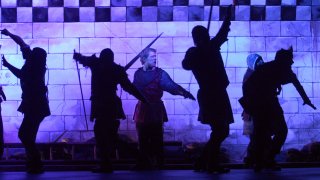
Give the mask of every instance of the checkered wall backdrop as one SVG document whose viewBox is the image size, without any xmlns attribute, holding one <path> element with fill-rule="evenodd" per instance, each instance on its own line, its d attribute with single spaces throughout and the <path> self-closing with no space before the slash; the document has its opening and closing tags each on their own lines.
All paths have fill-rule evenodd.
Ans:
<svg viewBox="0 0 320 180">
<path fill-rule="evenodd" d="M 133 57 L 159 34 L 164 33 L 152 47 L 157 49 L 158 66 L 166 70 L 175 82 L 179 83 L 193 94 L 197 95 L 198 85 L 190 72 L 182 69 L 181 62 L 187 49 L 193 45 L 191 31 L 194 26 L 200 24 L 206 26 L 210 7 L 211 0 L 0 0 L 1 29 L 6 28 L 12 32 L 19 35 L 32 47 L 40 46 L 48 52 L 47 64 L 48 68 L 46 79 L 48 83 L 50 108 L 53 115 L 46 118 L 41 124 L 37 138 L 37 142 L 51 142 L 67 130 L 63 138 L 69 138 L 73 141 L 86 141 L 93 137 L 93 123 L 89 123 L 89 130 L 86 129 L 76 66 L 72 57 L 73 49 L 86 55 L 97 54 L 104 48 L 110 48 L 115 52 L 115 62 L 125 66 Z M 320 21 L 320 0 L 237 0 L 237 4 L 234 8 L 230 32 L 228 37 L 229 41 L 222 46 L 221 50 L 230 83 L 228 90 L 235 119 L 235 123 L 231 125 L 230 135 L 224 143 L 234 161 L 242 162 L 242 157 L 238 154 L 245 154 L 246 147 L 249 139 L 242 135 L 243 124 L 241 117 L 242 109 L 237 100 L 242 96 L 242 79 L 247 67 L 246 60 L 247 55 L 251 53 L 260 53 L 266 62 L 272 60 L 278 49 L 293 46 L 295 63 L 293 68 L 313 103 L 319 108 L 315 111 L 303 105 L 301 98 L 292 85 L 283 86 L 283 91 L 279 96 L 280 102 L 284 110 L 289 129 L 289 133 L 284 149 L 293 148 L 300 148 L 307 143 L 320 140 Z M 182 97 L 165 93 L 163 98 L 170 121 L 164 124 L 164 140 L 190 142 L 200 142 L 208 140 L 210 133 L 209 127 L 201 124 L 197 121 L 198 105 L 196 101 L 187 100 Z M 7 96 L 7 101 L 1 103 L 6 142 L 20 142 L 17 132 L 23 116 L 16 111 L 21 99 L 21 90 L 18 79 L 4 67 L 0 68 L 0 82 Z M 119 133 L 127 135 L 135 141 L 137 138 L 134 123 L 132 117 L 137 100 L 133 97 L 119 89 L 127 119 L 121 122 Z M 19 68 L 24 64 L 18 45 L 6 36 L 1 36 L 0 42 L 1 48 L 0 53 L 5 55 L 8 61 Z M 213 9 L 210 33 L 213 37 L 217 32 L 228 5 L 233 3 L 233 0 L 213 0 Z M 88 117 L 90 110 L 90 91 L 91 75 L 90 70 L 81 67 L 80 71 L 85 101 L 85 105 Z M 127 72 L 131 80 L 136 69 L 141 66 L 137 61 Z"/>
<path fill-rule="evenodd" d="M 207 20 L 209 8 L 211 0 L 69 0 L 1 0 L 1 23 L 31 22 L 117 22 L 125 21 L 129 22 L 170 21 L 200 21 Z M 236 0 L 235 13 L 232 20 L 251 20 L 255 21 L 266 20 L 284 20 L 288 21 L 299 20 L 320 20 L 320 0 Z M 215 20 L 222 20 L 227 5 L 234 2 L 231 0 L 213 0 Z"/>
</svg>

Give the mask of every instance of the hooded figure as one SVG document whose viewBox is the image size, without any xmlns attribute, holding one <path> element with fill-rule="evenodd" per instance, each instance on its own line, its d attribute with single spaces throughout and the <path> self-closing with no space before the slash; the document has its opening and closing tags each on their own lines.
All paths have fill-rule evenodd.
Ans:
<svg viewBox="0 0 320 180">
<path fill-rule="evenodd" d="M 250 140 L 248 144 L 247 151 L 247 155 L 244 159 L 244 163 L 249 166 L 252 166 L 254 162 L 253 157 L 254 155 L 253 139 L 252 135 L 253 131 L 253 123 L 252 116 L 248 113 L 244 111 L 243 111 L 241 115 L 242 116 L 243 124 L 243 134 L 249 136 Z M 258 66 L 262 65 L 264 62 L 261 56 L 257 54 L 251 54 L 247 56 L 247 65 L 248 67 L 243 79 L 243 83 L 245 83 L 256 69 L 258 68 Z"/>
</svg>

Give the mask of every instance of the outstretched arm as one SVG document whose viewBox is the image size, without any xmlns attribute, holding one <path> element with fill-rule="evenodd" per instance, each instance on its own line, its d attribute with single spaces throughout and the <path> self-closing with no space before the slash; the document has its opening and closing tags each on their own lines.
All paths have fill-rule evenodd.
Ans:
<svg viewBox="0 0 320 180">
<path fill-rule="evenodd" d="M 123 89 L 130 94 L 134 96 L 139 100 L 145 103 L 149 102 L 148 101 L 137 88 L 134 84 L 129 81 L 131 80 L 129 80 L 127 75 L 124 70 L 123 74 L 122 72 L 122 77 L 120 79 L 120 84 Z"/>
<path fill-rule="evenodd" d="M 15 67 L 9 63 L 7 61 L 4 55 L 2 55 L 2 62 L 3 66 L 8 68 L 17 78 L 21 78 L 21 70 Z"/>
<path fill-rule="evenodd" d="M 308 104 L 311 108 L 316 109 L 316 108 L 311 102 L 305 91 L 303 87 L 297 78 L 295 74 L 291 75 L 293 76 L 292 78 L 292 82 L 298 92 L 302 98 L 304 102 L 303 105 L 307 104 L 307 106 Z"/>
<path fill-rule="evenodd" d="M 163 90 L 169 92 L 171 94 L 176 95 L 180 95 L 184 97 L 184 98 L 188 98 L 194 100 L 195 100 L 195 98 L 190 92 L 186 90 L 182 87 L 173 81 L 168 74 L 164 71 L 162 71 L 162 77 L 161 75 L 160 85 Z"/>
<path fill-rule="evenodd" d="M 73 59 L 77 61 L 81 64 L 86 67 L 91 67 L 96 60 L 97 58 L 94 53 L 92 56 L 83 56 L 82 54 L 78 53 L 74 50 Z"/>
<path fill-rule="evenodd" d="M 8 36 L 16 42 L 20 47 L 21 48 L 28 46 L 23 40 L 20 36 L 13 34 L 6 29 L 2 29 L 4 30 L 1 30 L 1 34 Z"/>
</svg>

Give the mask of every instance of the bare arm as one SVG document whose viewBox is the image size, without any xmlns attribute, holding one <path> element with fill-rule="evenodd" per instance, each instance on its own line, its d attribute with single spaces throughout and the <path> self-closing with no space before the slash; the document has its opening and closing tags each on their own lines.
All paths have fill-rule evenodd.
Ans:
<svg viewBox="0 0 320 180">
<path fill-rule="evenodd" d="M 2 29 L 4 30 L 1 30 L 1 34 L 8 36 L 16 42 L 20 47 L 20 48 L 28 46 L 23 40 L 20 36 L 13 34 L 6 29 Z"/>
<path fill-rule="evenodd" d="M 20 69 L 19 69 L 15 67 L 9 63 L 7 61 L 5 58 L 5 56 L 2 56 L 2 62 L 3 66 L 8 68 L 17 78 L 21 78 L 21 74 L 22 74 Z"/>
</svg>

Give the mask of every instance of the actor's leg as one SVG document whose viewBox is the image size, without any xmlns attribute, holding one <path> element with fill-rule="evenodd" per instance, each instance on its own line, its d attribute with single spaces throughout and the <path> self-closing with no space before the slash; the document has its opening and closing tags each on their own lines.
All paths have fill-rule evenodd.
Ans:
<svg viewBox="0 0 320 180">
<path fill-rule="evenodd" d="M 274 119 L 274 124 L 272 125 L 274 136 L 271 142 L 271 149 L 269 154 L 268 159 L 271 163 L 272 160 L 274 163 L 274 159 L 277 154 L 280 153 L 282 147 L 285 142 L 287 136 L 288 130 L 287 125 L 284 118 L 283 114 L 278 114 L 274 116 L 273 121 Z"/>
<path fill-rule="evenodd" d="M 208 143 L 208 153 L 208 161 L 209 159 L 208 166 L 208 170 L 213 172 L 215 171 L 219 172 L 221 171 L 223 173 L 225 169 L 221 168 L 219 164 L 220 164 L 219 160 L 220 150 L 221 144 L 229 134 L 229 125 L 227 122 L 221 121 L 217 121 L 215 122 L 214 122 L 210 125 L 212 130 L 212 132 L 210 136 L 210 139 Z"/>
<path fill-rule="evenodd" d="M 118 132 L 119 124 L 120 124 L 119 120 L 111 120 L 107 121 L 106 119 L 97 119 L 94 126 L 94 131 L 98 153 L 100 160 L 100 166 L 97 171 L 98 172 L 99 171 L 112 172 L 112 170 L 111 157 L 114 152 L 117 142 L 118 136 Z"/>
<path fill-rule="evenodd" d="M 254 127 L 252 140 L 254 152 L 254 156 L 255 164 L 254 170 L 257 172 L 262 170 L 263 169 L 265 165 L 266 153 L 267 150 L 270 146 L 270 135 L 269 130 L 268 115 L 264 114 L 260 114 L 254 117 Z"/>
<path fill-rule="evenodd" d="M 4 134 L 3 127 L 3 123 L 1 113 L 1 106 L 0 108 L 0 160 L 1 160 L 3 155 L 4 149 L 4 143 L 3 132 Z"/>
<path fill-rule="evenodd" d="M 254 153 L 253 140 L 253 136 L 252 133 L 249 137 L 250 140 L 249 141 L 247 148 L 247 154 L 245 158 L 244 159 L 244 163 L 248 166 L 252 166 L 254 162 Z"/>
<path fill-rule="evenodd" d="M 136 126 L 137 133 L 138 137 L 139 153 L 139 155 L 137 165 L 137 170 L 142 169 L 147 169 L 151 167 L 150 157 L 151 155 L 150 135 L 150 131 L 151 131 L 149 126 L 143 123 L 137 123 Z"/>
<path fill-rule="evenodd" d="M 42 169 L 41 156 L 39 151 L 36 146 L 35 139 L 36 141 L 36 137 L 40 124 L 44 118 L 40 116 L 36 115 L 29 114 L 25 114 L 24 118 L 20 127 L 18 135 L 21 141 L 25 147 L 25 149 L 27 157 L 27 167 L 29 172 L 30 170 L 30 173 L 37 173 L 38 170 L 42 172 Z"/>
<path fill-rule="evenodd" d="M 150 141 L 152 145 L 152 150 L 151 150 L 153 155 L 154 155 L 157 162 L 158 169 L 159 168 L 163 168 L 164 162 L 164 150 L 163 133 L 163 127 L 162 123 L 160 124 L 156 124 L 154 125 L 150 134 L 151 134 L 151 138 Z"/>
</svg>

